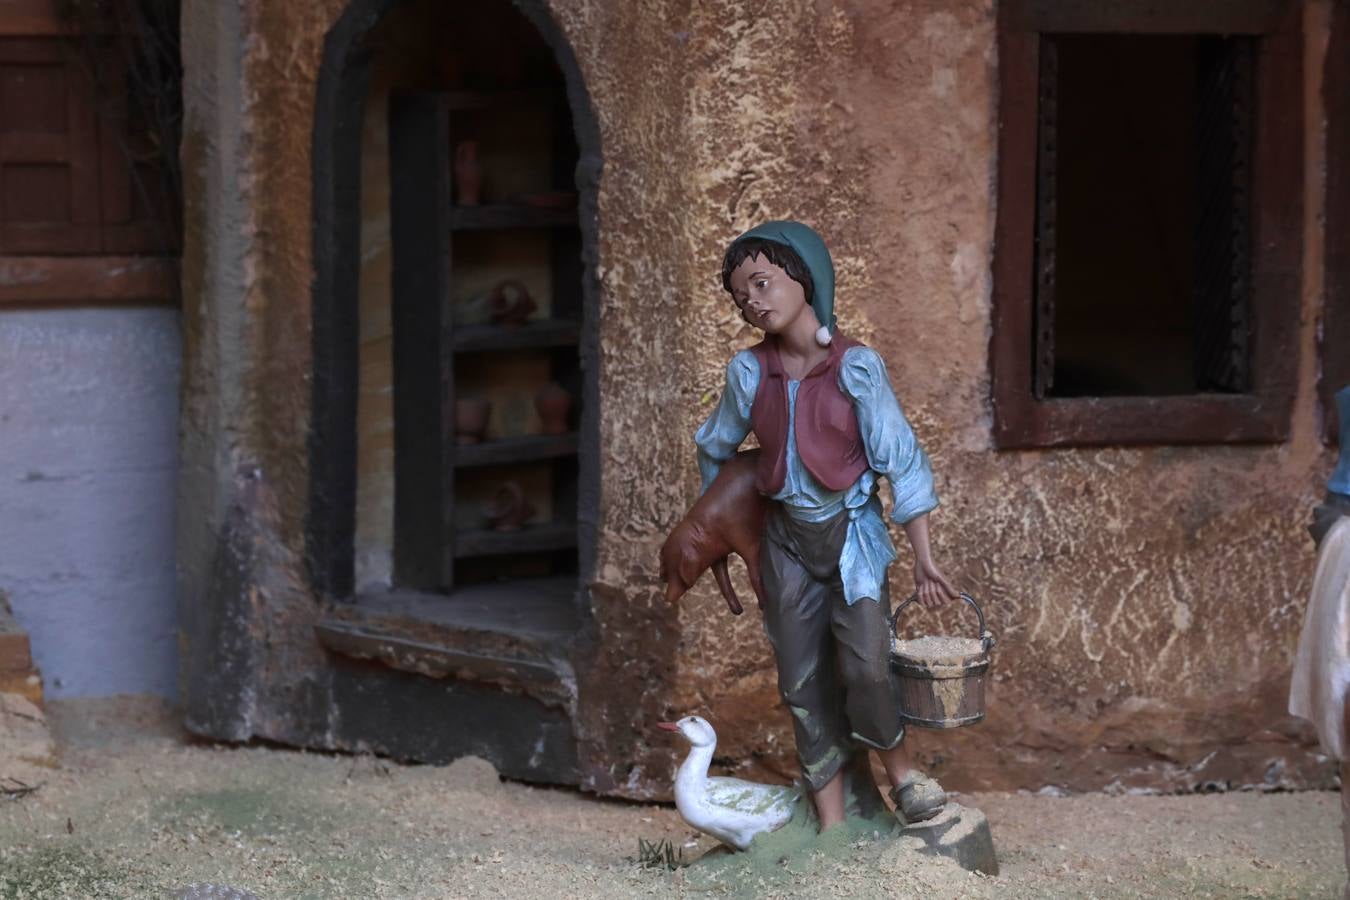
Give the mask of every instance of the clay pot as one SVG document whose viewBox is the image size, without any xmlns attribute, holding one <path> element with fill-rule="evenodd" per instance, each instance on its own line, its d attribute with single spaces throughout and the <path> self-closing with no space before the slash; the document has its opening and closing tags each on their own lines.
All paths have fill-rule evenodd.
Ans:
<svg viewBox="0 0 1350 900">
<path fill-rule="evenodd" d="M 573 401 L 571 394 L 555 382 L 549 382 L 541 388 L 535 397 L 535 407 L 541 423 L 541 433 L 551 435 L 566 434 L 569 430 L 569 415 Z"/>
<path fill-rule="evenodd" d="M 489 296 L 488 303 L 491 321 L 495 324 L 510 327 L 517 327 L 525 324 L 531 313 L 537 309 L 537 305 L 521 281 L 513 279 L 507 279 L 494 286 Z"/>
<path fill-rule="evenodd" d="M 502 532 L 519 530 L 530 517 L 535 513 L 536 509 L 525 496 L 522 488 L 517 482 L 507 481 L 500 486 L 490 501 L 482 508 L 489 527 L 496 531 Z"/>
<path fill-rule="evenodd" d="M 464 398 L 455 400 L 455 435 L 457 444 L 475 444 L 481 441 L 489 420 L 492 405 L 490 401 L 479 399 Z"/>
<path fill-rule="evenodd" d="M 481 171 L 477 156 L 478 143 L 473 140 L 466 140 L 458 143 L 455 148 L 453 167 L 456 191 L 456 203 L 461 206 L 477 206 L 481 201 Z"/>
</svg>

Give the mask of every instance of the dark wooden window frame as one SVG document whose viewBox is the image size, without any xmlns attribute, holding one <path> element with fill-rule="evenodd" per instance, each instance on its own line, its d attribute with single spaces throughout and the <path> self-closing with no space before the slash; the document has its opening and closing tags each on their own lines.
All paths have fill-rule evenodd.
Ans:
<svg viewBox="0 0 1350 900">
<path fill-rule="evenodd" d="M 995 443 L 1000 449 L 1114 444 L 1278 442 L 1287 440 L 1297 374 L 1297 338 L 1303 226 L 1303 78 L 1301 5 L 1293 0 L 1212 0 L 1164 5 L 1148 0 L 1122 0 L 1108 4 L 1082 0 L 1005 0 L 999 4 L 999 68 L 1000 76 L 997 213 L 993 275 L 993 325 L 990 348 Z M 1034 248 L 1037 174 L 1037 109 L 1040 35 L 1046 33 L 1226 34 L 1256 36 L 1256 111 L 1252 153 L 1251 226 L 1251 332 L 1252 390 L 1242 394 L 1194 394 L 1181 396 L 1036 398 L 1033 391 Z"/>
<path fill-rule="evenodd" d="M 1321 402 L 1324 440 L 1328 443 L 1337 443 L 1339 424 L 1332 394 L 1350 382 L 1350 168 L 1350 66 L 1350 2 L 1340 0 L 1334 7 L 1330 39 L 1324 68 L 1323 91 L 1327 120 L 1327 172 L 1325 238 L 1325 297 L 1321 328 L 1321 369 L 1317 391 Z"/>
</svg>

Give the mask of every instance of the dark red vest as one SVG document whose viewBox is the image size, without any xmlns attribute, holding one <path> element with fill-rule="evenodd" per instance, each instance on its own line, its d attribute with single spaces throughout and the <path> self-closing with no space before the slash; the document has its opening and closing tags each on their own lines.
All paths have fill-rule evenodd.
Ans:
<svg viewBox="0 0 1350 900">
<path fill-rule="evenodd" d="M 839 370 L 844 352 L 860 343 L 836 334 L 830 346 L 830 355 L 803 378 L 798 390 L 795 411 L 795 432 L 797 452 L 807 471 L 825 488 L 832 491 L 841 491 L 851 486 L 869 466 L 852 400 L 839 388 Z M 779 492 L 785 483 L 787 462 L 788 387 L 789 378 L 782 367 L 776 338 L 768 338 L 751 348 L 760 366 L 760 380 L 751 412 L 752 427 L 761 447 L 756 486 L 761 493 L 771 496 Z"/>
</svg>

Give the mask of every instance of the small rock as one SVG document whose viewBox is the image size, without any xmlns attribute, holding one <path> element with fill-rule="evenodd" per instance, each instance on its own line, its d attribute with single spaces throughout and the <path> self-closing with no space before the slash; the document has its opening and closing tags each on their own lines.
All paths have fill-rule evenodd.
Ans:
<svg viewBox="0 0 1350 900">
<path fill-rule="evenodd" d="M 0 777 L 16 780 L 31 785 L 45 780 L 47 771 L 57 766 L 57 752 L 43 711 L 26 697 L 16 694 L 0 693 Z"/>
<path fill-rule="evenodd" d="M 905 826 L 900 829 L 900 836 L 915 838 L 922 844 L 922 852 L 948 857 L 968 871 L 976 871 L 989 875 L 998 875 L 999 869 L 988 821 L 981 811 L 949 801 L 944 810 L 931 820 Z"/>
<path fill-rule="evenodd" d="M 454 760 L 445 768 L 446 783 L 456 788 L 478 792 L 493 792 L 501 789 L 500 777 L 492 763 L 479 757 L 467 756 Z"/>
</svg>

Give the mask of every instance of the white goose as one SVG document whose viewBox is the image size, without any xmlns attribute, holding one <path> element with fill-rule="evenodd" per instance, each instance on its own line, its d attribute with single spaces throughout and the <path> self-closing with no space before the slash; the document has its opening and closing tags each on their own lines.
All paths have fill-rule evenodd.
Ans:
<svg viewBox="0 0 1350 900">
<path fill-rule="evenodd" d="M 674 785 L 674 793 L 678 811 L 690 826 L 739 850 L 746 850 L 755 836 L 776 830 L 789 822 L 802 792 L 795 786 L 766 785 L 729 777 L 709 777 L 708 772 L 716 744 L 716 733 L 702 717 L 690 716 L 675 722 L 660 722 L 657 727 L 682 734 L 692 745 L 690 754 L 679 768 Z"/>
</svg>

